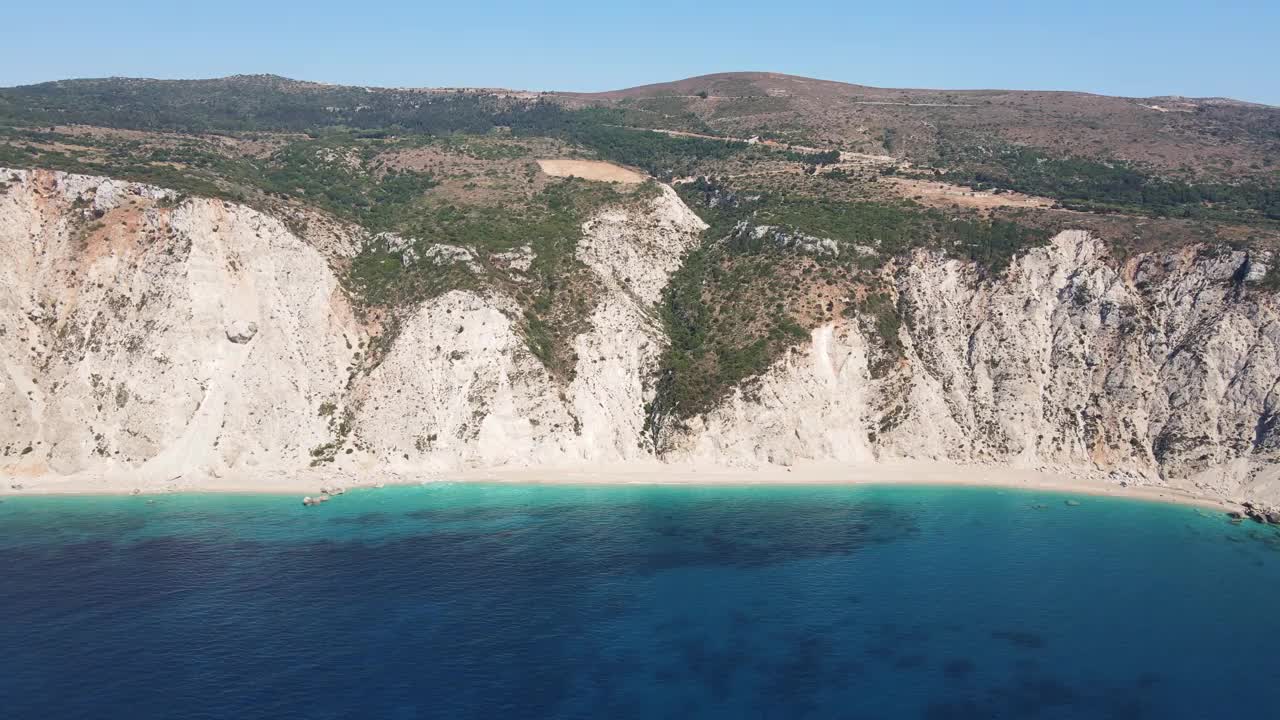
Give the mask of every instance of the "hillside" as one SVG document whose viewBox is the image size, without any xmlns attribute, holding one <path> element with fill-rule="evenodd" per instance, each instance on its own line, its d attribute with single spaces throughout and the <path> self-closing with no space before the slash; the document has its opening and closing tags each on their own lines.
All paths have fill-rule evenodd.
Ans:
<svg viewBox="0 0 1280 720">
<path fill-rule="evenodd" d="M 918 459 L 1044 466 L 1212 493 L 1279 494 L 1274 426 L 1280 274 L 1270 270 L 1280 246 L 1280 109 L 1216 100 L 1110 98 L 1072 93 L 889 90 L 765 73 L 730 73 L 595 95 L 476 89 L 391 89 L 333 86 L 262 75 L 196 81 L 72 80 L 0 91 L 0 236 L 9 264 L 0 301 L 4 363 L 4 471 L 16 478 L 68 475 L 161 477 L 335 469 L 415 473 L 510 465 L 658 461 L 747 465 Z"/>
<path fill-rule="evenodd" d="M 1280 109 L 1221 98 L 1118 98 L 1081 93 L 992 90 L 949 91 L 878 88 L 771 73 L 723 73 L 599 94 L 566 96 L 577 102 L 615 106 L 667 116 L 689 115 L 715 132 L 743 136 L 762 135 L 802 144 L 830 146 L 854 152 L 887 153 L 920 163 L 955 162 L 979 144 L 992 153 L 1002 144 L 1034 147 L 1050 157 L 1077 155 L 1086 159 L 1127 161 L 1186 179 L 1273 176 L 1280 149 Z"/>
</svg>

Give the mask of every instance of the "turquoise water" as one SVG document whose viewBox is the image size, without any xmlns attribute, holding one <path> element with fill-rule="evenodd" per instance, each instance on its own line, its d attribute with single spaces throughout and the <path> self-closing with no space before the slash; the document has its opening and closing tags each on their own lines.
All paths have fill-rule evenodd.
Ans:
<svg viewBox="0 0 1280 720">
<path fill-rule="evenodd" d="M 742 487 L 738 488 L 439 485 L 350 493 L 318 508 L 303 508 L 295 497 L 205 496 L 7 499 L 0 508 L 0 718 L 536 718 L 1157 718 L 1276 717 L 1280 695 L 1280 532 L 1252 524 L 1231 526 L 1222 516 L 1187 507 L 1083 497 L 1075 508 L 1058 495 L 968 488 Z"/>
</svg>

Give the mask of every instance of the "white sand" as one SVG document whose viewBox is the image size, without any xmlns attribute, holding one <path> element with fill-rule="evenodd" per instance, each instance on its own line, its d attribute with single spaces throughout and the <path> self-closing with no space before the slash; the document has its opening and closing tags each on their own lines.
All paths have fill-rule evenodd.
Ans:
<svg viewBox="0 0 1280 720">
<path fill-rule="evenodd" d="M 84 475 L 2 479 L 0 495 L 90 495 L 153 494 L 173 492 L 252 493 L 315 495 L 325 486 L 351 488 L 434 482 L 489 482 L 535 484 L 649 484 L 736 485 L 766 484 L 947 485 L 1027 489 L 1095 496 L 1113 496 L 1193 505 L 1224 510 L 1237 507 L 1228 500 L 1168 486 L 1130 484 L 1126 487 L 1085 472 L 1071 474 L 993 465 L 961 465 L 937 462 L 911 461 L 860 465 L 815 463 L 786 467 L 737 468 L 722 466 L 669 465 L 653 462 L 614 465 L 553 467 L 509 467 L 423 474 L 403 474 L 380 471 L 354 473 L 323 468 L 291 473 L 263 473 L 216 477 L 178 477 L 142 482 L 123 476 L 112 477 Z"/>
</svg>

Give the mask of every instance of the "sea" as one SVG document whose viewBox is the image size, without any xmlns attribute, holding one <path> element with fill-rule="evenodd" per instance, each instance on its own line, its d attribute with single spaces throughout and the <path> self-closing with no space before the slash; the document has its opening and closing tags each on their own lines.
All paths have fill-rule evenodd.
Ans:
<svg viewBox="0 0 1280 720">
<path fill-rule="evenodd" d="M 293 496 L 184 494 L 124 497 L 7 497 L 0 506 L 0 717 L 7 720 L 225 718 L 846 718 L 851 719 L 1280 718 L 1280 530 L 1248 522 L 1234 526 L 1218 511 L 1132 500 L 967 487 L 857 486 L 539 486 L 436 483 L 351 492 L 313 508 Z"/>
</svg>

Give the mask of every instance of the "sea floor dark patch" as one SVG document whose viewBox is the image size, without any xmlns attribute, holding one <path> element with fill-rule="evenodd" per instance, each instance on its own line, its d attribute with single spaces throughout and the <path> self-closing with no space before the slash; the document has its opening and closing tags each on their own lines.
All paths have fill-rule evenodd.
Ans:
<svg viewBox="0 0 1280 720">
<path fill-rule="evenodd" d="M 1045 648 L 1047 641 L 1041 634 L 1026 631 L 994 630 L 990 634 L 993 639 L 1001 640 L 1005 641 L 1019 648 L 1039 650 Z"/>
<path fill-rule="evenodd" d="M 957 658 L 946 661 L 943 666 L 943 671 L 946 677 L 955 680 L 960 680 L 967 679 L 973 672 L 975 668 L 975 664 L 970 660 L 965 658 Z"/>
</svg>

